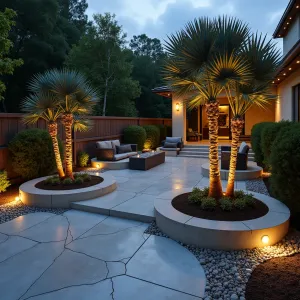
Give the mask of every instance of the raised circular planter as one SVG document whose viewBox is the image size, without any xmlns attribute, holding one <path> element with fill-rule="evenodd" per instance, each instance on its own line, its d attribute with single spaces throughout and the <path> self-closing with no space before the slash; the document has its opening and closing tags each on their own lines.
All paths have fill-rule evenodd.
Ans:
<svg viewBox="0 0 300 300">
<path fill-rule="evenodd" d="M 115 170 L 128 169 L 129 167 L 129 158 L 123 159 L 119 161 L 100 161 L 96 159 L 98 158 L 92 158 L 91 161 L 91 167 L 93 168 L 104 169 Z"/>
<path fill-rule="evenodd" d="M 248 163 L 248 169 L 246 170 L 236 170 L 235 175 L 235 180 L 238 181 L 242 181 L 256 179 L 260 177 L 261 177 L 263 170 L 262 168 L 253 163 Z M 202 175 L 209 178 L 209 163 L 206 163 L 201 166 L 202 171 Z M 228 180 L 229 170 L 220 169 L 220 173 L 222 181 L 223 180 Z"/>
<path fill-rule="evenodd" d="M 268 196 L 251 192 L 256 198 L 266 204 L 270 211 L 264 216 L 256 219 L 245 221 L 219 221 L 203 219 L 194 217 L 181 213 L 172 206 L 172 199 L 180 194 L 189 192 L 193 189 L 182 189 L 167 192 L 160 195 L 156 198 L 154 202 L 156 222 L 158 227 L 166 234 L 173 239 L 186 244 L 190 244 L 205 248 L 228 250 L 234 250 L 249 249 L 257 247 L 262 247 L 268 245 L 272 245 L 280 241 L 288 233 L 289 225 L 290 211 L 284 204 L 277 200 Z M 262 240 L 263 236 L 268 236 L 269 241 L 265 244 Z"/>
<path fill-rule="evenodd" d="M 48 208 L 67 208 L 71 207 L 71 203 L 96 198 L 112 192 L 116 189 L 117 186 L 115 178 L 111 175 L 103 173 L 101 173 L 101 177 L 104 179 L 101 183 L 88 187 L 79 189 L 67 190 L 45 190 L 34 187 L 39 182 L 45 180 L 47 176 L 28 181 L 23 184 L 19 187 L 19 194 L 22 202 L 28 206 L 32 206 Z"/>
</svg>

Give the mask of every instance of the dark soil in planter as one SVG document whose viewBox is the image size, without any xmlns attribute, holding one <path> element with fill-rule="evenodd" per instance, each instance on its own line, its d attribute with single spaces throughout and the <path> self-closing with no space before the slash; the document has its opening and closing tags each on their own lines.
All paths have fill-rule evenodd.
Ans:
<svg viewBox="0 0 300 300">
<path fill-rule="evenodd" d="M 91 179 L 91 181 L 84 182 L 81 184 L 63 185 L 62 183 L 58 185 L 54 185 L 48 184 L 45 183 L 45 180 L 37 183 L 35 186 L 37 188 L 45 190 L 68 190 L 79 189 L 88 187 L 93 186 L 102 182 L 103 182 L 103 178 L 102 177 L 90 175 Z"/>
<path fill-rule="evenodd" d="M 242 221 L 254 219 L 261 217 L 267 214 L 269 210 L 267 206 L 261 201 L 257 200 L 254 207 L 248 207 L 243 210 L 235 209 L 235 208 L 231 211 L 226 211 L 222 210 L 219 206 L 213 211 L 202 210 L 199 204 L 195 204 L 189 203 L 188 199 L 189 193 L 185 193 L 176 197 L 172 200 L 172 204 L 175 209 L 187 215 L 191 216 L 210 220 L 227 221 Z"/>
<path fill-rule="evenodd" d="M 246 291 L 246 300 L 253 300 L 296 300 L 300 300 L 300 254 L 296 254 L 296 255 L 289 257 L 274 258 L 258 266 L 253 272 L 247 284 Z"/>
</svg>

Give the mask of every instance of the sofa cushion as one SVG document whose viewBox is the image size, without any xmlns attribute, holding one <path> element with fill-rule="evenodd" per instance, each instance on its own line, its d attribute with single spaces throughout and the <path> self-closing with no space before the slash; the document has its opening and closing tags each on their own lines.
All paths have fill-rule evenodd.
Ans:
<svg viewBox="0 0 300 300">
<path fill-rule="evenodd" d="M 164 142 L 168 143 L 166 142 L 171 143 L 179 143 L 183 140 L 182 139 L 181 137 L 166 137 L 166 141 Z"/>
<path fill-rule="evenodd" d="M 116 146 L 120 146 L 120 141 L 118 140 L 112 140 L 111 142 L 112 144 L 112 146 L 115 150 L 116 148 Z"/>
<path fill-rule="evenodd" d="M 127 158 L 128 157 L 128 153 L 124 153 L 120 154 L 116 154 L 115 153 L 114 158 L 116 161 Z"/>
<path fill-rule="evenodd" d="M 116 146 L 116 153 L 119 154 L 125 153 L 132 152 L 132 150 L 131 145 L 123 145 L 119 146 Z"/>
<path fill-rule="evenodd" d="M 239 148 L 239 153 L 248 153 L 243 151 L 246 151 L 248 146 L 245 142 L 242 142 Z"/>
<path fill-rule="evenodd" d="M 172 142 L 168 142 L 166 141 L 164 145 L 164 148 L 177 148 L 177 142 L 173 142 L 172 144 Z"/>
<path fill-rule="evenodd" d="M 128 157 L 134 156 L 138 154 L 138 152 L 133 152 L 135 151 L 126 153 L 127 154 L 127 158 Z"/>
<path fill-rule="evenodd" d="M 113 148 L 112 143 L 111 141 L 98 141 L 100 142 L 96 142 L 96 147 L 100 149 L 111 149 Z"/>
<path fill-rule="evenodd" d="M 249 151 L 250 147 L 247 145 L 243 147 L 242 152 L 239 153 L 247 154 Z"/>
</svg>

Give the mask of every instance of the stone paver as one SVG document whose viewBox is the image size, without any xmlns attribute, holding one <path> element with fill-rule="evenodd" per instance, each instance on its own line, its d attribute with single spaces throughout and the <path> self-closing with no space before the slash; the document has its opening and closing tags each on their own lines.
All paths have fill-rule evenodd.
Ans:
<svg viewBox="0 0 300 300">
<path fill-rule="evenodd" d="M 200 298 L 194 297 L 183 293 L 160 286 L 147 282 L 126 276 L 120 276 L 122 277 L 117 277 L 113 279 L 114 287 L 115 291 L 113 295 L 115 300 L 129 300 L 133 299 L 154 300 L 195 300 Z"/>
<path fill-rule="evenodd" d="M 12 234 L 0 234 L 0 283 L 1 299 L 12 300 L 38 299 L 43 300 L 57 299 L 66 300 L 117 299 L 121 300 L 130 299 L 176 299 L 191 300 L 198 299 L 205 280 L 203 269 L 193 256 L 187 250 L 171 240 L 162 237 L 158 238 L 144 233 L 148 225 L 144 223 L 84 212 L 70 210 L 62 215 L 45 215 L 41 213 L 30 214 L 25 218 L 5 223 L 3 230 Z"/>
<path fill-rule="evenodd" d="M 195 296 L 202 297 L 204 296 L 205 283 L 205 275 L 196 258 L 187 250 L 174 241 L 162 237 L 154 236 L 150 236 L 141 248 L 127 264 L 127 274 L 134 277 L 165 286 L 178 291 L 187 293 Z"/>
</svg>

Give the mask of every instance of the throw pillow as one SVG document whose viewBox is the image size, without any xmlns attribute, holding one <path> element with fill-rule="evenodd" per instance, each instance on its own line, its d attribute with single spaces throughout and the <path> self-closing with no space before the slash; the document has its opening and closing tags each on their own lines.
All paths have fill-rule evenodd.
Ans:
<svg viewBox="0 0 300 300">
<path fill-rule="evenodd" d="M 247 154 L 249 150 L 250 149 L 248 145 L 247 145 L 243 147 L 242 152 L 239 153 L 242 153 Z"/>
<path fill-rule="evenodd" d="M 182 137 L 166 137 L 166 142 L 171 143 L 180 143 L 182 139 L 180 138 Z"/>
<path fill-rule="evenodd" d="M 165 142 L 164 147 L 165 148 L 177 148 L 177 143 Z"/>
<path fill-rule="evenodd" d="M 242 142 L 239 148 L 239 153 L 244 153 L 243 150 L 244 147 L 248 145 L 244 142 Z"/>
<path fill-rule="evenodd" d="M 96 144 L 97 148 L 104 149 L 111 149 L 113 148 L 112 145 L 111 141 L 99 141 L 101 142 L 96 142 Z"/>
<path fill-rule="evenodd" d="M 132 152 L 132 150 L 131 145 L 122 145 L 120 146 L 116 146 L 116 148 L 117 154 L 121 154 L 125 153 Z"/>
<path fill-rule="evenodd" d="M 113 140 L 111 141 L 112 147 L 114 150 L 115 155 L 117 153 L 116 146 L 120 146 L 120 141 L 118 140 Z"/>
</svg>

